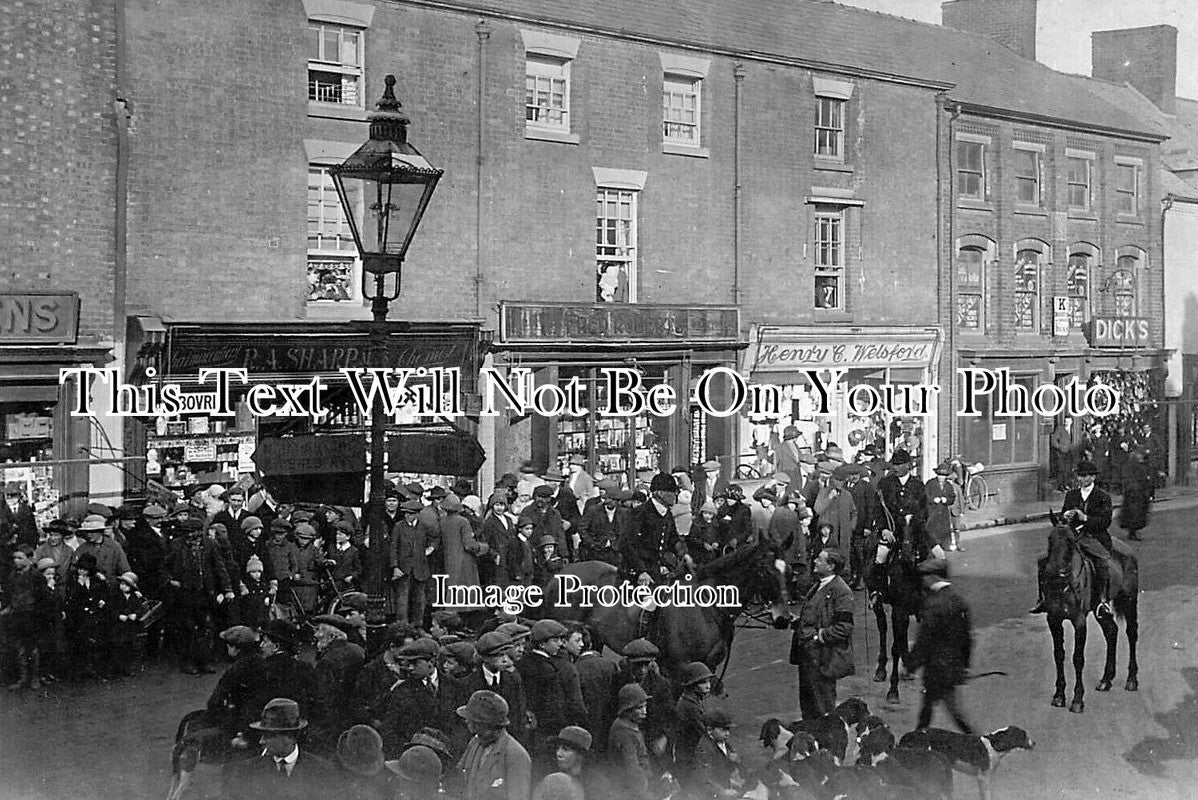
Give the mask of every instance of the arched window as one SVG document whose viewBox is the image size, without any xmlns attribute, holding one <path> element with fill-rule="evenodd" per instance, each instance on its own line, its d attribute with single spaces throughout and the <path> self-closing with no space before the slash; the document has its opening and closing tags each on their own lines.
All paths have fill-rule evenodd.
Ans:
<svg viewBox="0 0 1198 800">
<path fill-rule="evenodd" d="M 1066 283 L 1066 294 L 1069 298 L 1070 328 L 1081 328 L 1092 313 L 1093 267 L 1099 262 L 1099 249 L 1093 245 L 1085 242 L 1079 242 L 1070 246 Z"/>
<path fill-rule="evenodd" d="M 986 322 L 985 314 L 986 304 L 986 293 L 987 263 L 993 260 L 994 241 L 979 235 L 968 235 L 958 239 L 956 264 L 957 324 L 960 329 L 981 332 L 985 332 Z"/>
<path fill-rule="evenodd" d="M 1137 246 L 1124 246 L 1117 249 L 1116 268 L 1107 279 L 1107 289 L 1113 297 L 1113 309 L 1116 316 L 1133 317 L 1140 312 L 1138 300 L 1143 282 L 1143 274 L 1146 264 L 1146 252 Z"/>
<path fill-rule="evenodd" d="M 1018 242 L 1015 248 L 1013 310 L 1012 319 L 1014 328 L 1019 331 L 1035 332 L 1039 330 L 1040 318 L 1040 305 L 1039 298 L 1042 269 L 1049 261 L 1049 246 L 1040 240 L 1026 239 Z"/>
</svg>

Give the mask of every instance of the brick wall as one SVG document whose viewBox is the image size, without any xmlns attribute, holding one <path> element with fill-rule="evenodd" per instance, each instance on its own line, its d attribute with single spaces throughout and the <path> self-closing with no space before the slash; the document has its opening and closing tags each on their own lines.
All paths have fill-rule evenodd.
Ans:
<svg viewBox="0 0 1198 800">
<path fill-rule="evenodd" d="M 1166 24 L 1141 28 L 1092 32 L 1092 77 L 1119 83 L 1130 83 L 1163 111 L 1170 114 L 1175 111 L 1177 68 L 1177 29 Z"/>
<path fill-rule="evenodd" d="M 113 118 L 116 61 L 113 4 L 96 0 L 26 0 L 7 4 L 0 19 L 0 159 L 0 283 L 0 292 L 78 292 L 81 298 L 80 338 L 106 340 L 112 339 L 115 216 L 116 139 Z"/>
<path fill-rule="evenodd" d="M 944 26 L 989 36 L 1029 60 L 1036 60 L 1036 34 L 1037 0 L 952 0 L 942 3 L 942 22 Z"/>
</svg>

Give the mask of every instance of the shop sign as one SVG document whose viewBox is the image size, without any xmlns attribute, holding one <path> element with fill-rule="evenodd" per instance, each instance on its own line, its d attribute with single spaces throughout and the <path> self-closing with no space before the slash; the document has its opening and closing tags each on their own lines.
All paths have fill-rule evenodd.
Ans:
<svg viewBox="0 0 1198 800">
<path fill-rule="evenodd" d="M 1094 317 L 1089 323 L 1086 329 L 1089 342 L 1093 347 L 1146 347 L 1150 345 L 1151 327 L 1147 318 L 1139 317 Z"/>
<path fill-rule="evenodd" d="M 14 343 L 74 343 L 77 337 L 80 300 L 77 294 L 31 294 L 0 294 L 0 345 Z"/>
<path fill-rule="evenodd" d="M 876 368 L 883 367 L 906 368 L 928 368 L 935 358 L 937 341 L 934 333 L 917 336 L 897 334 L 892 336 L 839 334 L 799 334 L 783 333 L 772 335 L 765 333 L 759 345 L 753 370 L 764 372 L 792 371 L 807 368 Z"/>
<path fill-rule="evenodd" d="M 655 305 L 569 304 L 547 303 L 528 304 L 502 303 L 501 308 L 501 341 L 505 343 L 530 342 L 590 342 L 639 341 L 678 345 L 696 341 L 705 342 L 718 341 L 737 342 L 740 338 L 739 310 L 735 307 Z"/>
<path fill-rule="evenodd" d="M 462 369 L 464 378 L 471 374 L 477 351 L 477 338 L 475 334 L 392 333 L 388 335 L 385 352 L 377 352 L 371 345 L 368 334 L 310 336 L 281 334 L 205 334 L 197 331 L 178 330 L 172 332 L 168 345 L 166 371 L 169 376 L 195 377 L 202 368 L 241 368 L 249 371 L 251 380 L 255 374 L 309 374 L 336 373 L 342 369 L 377 367 L 429 368 L 438 367 L 457 367 Z"/>
<path fill-rule="evenodd" d="M 1063 337 L 1068 336 L 1070 324 L 1070 298 L 1067 296 L 1053 296 L 1053 337 Z"/>
</svg>

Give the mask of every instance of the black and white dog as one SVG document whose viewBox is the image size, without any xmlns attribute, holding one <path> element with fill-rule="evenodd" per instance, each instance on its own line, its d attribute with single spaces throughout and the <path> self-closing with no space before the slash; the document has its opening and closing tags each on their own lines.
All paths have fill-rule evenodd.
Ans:
<svg viewBox="0 0 1198 800">
<path fill-rule="evenodd" d="M 1011 725 L 983 735 L 972 735 L 936 728 L 917 730 L 904 735 L 899 742 L 899 747 L 931 751 L 944 756 L 956 771 L 977 777 L 980 799 L 987 800 L 990 796 L 990 784 L 995 771 L 1005 755 L 1016 749 L 1032 750 L 1035 744 L 1023 729 Z"/>
</svg>

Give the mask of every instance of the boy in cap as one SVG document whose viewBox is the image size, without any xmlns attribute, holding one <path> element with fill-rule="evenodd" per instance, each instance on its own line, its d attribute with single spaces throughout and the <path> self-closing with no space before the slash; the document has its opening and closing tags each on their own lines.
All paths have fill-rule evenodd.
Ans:
<svg viewBox="0 0 1198 800">
<path fill-rule="evenodd" d="M 554 575 L 561 571 L 565 564 L 565 560 L 560 556 L 558 548 L 559 544 L 555 537 L 545 533 L 539 539 L 533 562 L 533 573 L 532 580 L 533 584 L 543 586 L 547 584 Z"/>
<path fill-rule="evenodd" d="M 431 638 L 423 637 L 404 645 L 398 652 L 397 657 L 405 676 L 402 682 L 391 691 L 385 705 L 382 732 L 392 751 L 397 753 L 400 745 L 408 741 L 413 734 L 425 727 L 439 727 L 442 721 L 440 714 L 441 688 L 436 664 L 441 647 Z"/>
<path fill-rule="evenodd" d="M 44 577 L 36 568 L 32 559 L 33 545 L 19 544 L 12 551 L 12 570 L 6 582 L 5 602 L 7 617 L 5 628 L 10 641 L 14 646 L 18 670 L 17 681 L 7 688 L 20 690 L 27 681 L 31 689 L 41 689 L 40 670 L 40 642 L 52 623 L 53 599 Z"/>
<path fill-rule="evenodd" d="M 332 579 L 339 592 L 350 591 L 359 587 L 363 568 L 360 551 L 351 541 L 353 529 L 352 524 L 344 520 L 340 520 L 333 525 L 334 544 L 324 560 L 324 567 L 328 569 Z"/>
<path fill-rule="evenodd" d="M 481 661 L 465 679 L 462 686 L 463 692 L 472 693 L 485 688 L 498 693 L 506 700 L 511 712 L 509 728 L 516 738 L 525 741 L 528 726 L 527 697 L 521 676 L 514 666 L 512 655 L 512 641 L 510 636 L 497 630 L 481 635 L 475 645 Z"/>
<path fill-rule="evenodd" d="M 393 527 L 391 543 L 392 551 L 390 562 L 393 566 L 392 571 L 391 593 L 394 598 L 394 612 L 397 619 L 419 627 L 423 625 L 427 598 L 426 585 L 433 574 L 428 556 L 430 550 L 439 536 L 439 521 L 432 523 L 425 521 L 427 509 L 417 500 L 405 500 L 399 507 L 402 517 L 401 521 Z"/>
<path fill-rule="evenodd" d="M 292 583 L 299 572 L 299 553 L 295 544 L 288 538 L 294 528 L 290 522 L 280 517 L 276 517 L 269 524 L 269 537 L 265 546 L 264 565 L 277 582 L 277 595 L 282 603 L 292 603 L 291 589 Z"/>
<path fill-rule="evenodd" d="M 713 674 L 704 662 L 692 662 L 683 666 L 680 681 L 683 691 L 675 706 L 675 714 L 677 722 L 675 744 L 675 758 L 678 776 L 684 785 L 688 785 L 689 772 L 693 763 L 695 748 L 706 732 L 704 721 L 706 699 L 711 693 Z"/>
<path fill-rule="evenodd" d="M 644 638 L 632 640 L 621 652 L 625 659 L 616 679 L 616 687 L 632 683 L 638 683 L 650 698 L 647 715 L 643 722 L 644 735 L 654 756 L 658 759 L 666 752 L 669 734 L 675 729 L 675 703 L 673 690 L 668 681 L 661 675 L 657 662 L 660 651 L 653 643 Z"/>
<path fill-rule="evenodd" d="M 219 635 L 232 662 L 220 677 L 207 703 L 207 721 L 222 728 L 228 740 L 244 731 L 259 714 L 255 703 L 263 681 L 265 668 L 257 632 L 243 625 L 237 625 L 225 629 Z"/>
<path fill-rule="evenodd" d="M 296 548 L 297 567 L 292 582 L 299 609 L 304 616 L 310 615 L 316 611 L 319 599 L 320 571 L 325 560 L 323 550 L 317 542 L 317 530 L 310 522 L 300 522 L 295 525 L 293 532 L 297 543 Z"/>
<path fill-rule="evenodd" d="M 612 767 L 612 777 L 618 796 L 630 800 L 650 800 L 656 796 L 650 786 L 657 786 L 641 726 L 646 719 L 649 696 L 638 683 L 629 683 L 620 688 L 617 697 L 617 717 L 610 727 L 608 738 L 608 757 Z"/>
<path fill-rule="evenodd" d="M 528 741 L 530 754 L 534 762 L 536 774 L 543 775 L 549 771 L 554 760 L 546 745 L 547 737 L 564 726 L 565 695 L 553 660 L 562 648 L 567 631 L 561 623 L 552 619 L 541 619 L 533 625 L 530 634 L 532 649 L 517 662 L 516 666 L 522 680 L 528 702 L 528 708 L 536 722 L 536 726 L 531 733 Z"/>
<path fill-rule="evenodd" d="M 527 800 L 531 786 L 531 764 L 528 753 L 507 730 L 509 722 L 509 707 L 504 698 L 492 691 L 482 690 L 473 693 L 467 703 L 456 710 L 457 715 L 464 720 L 472 737 L 458 766 L 465 775 L 465 800 Z"/>
<path fill-rule="evenodd" d="M 580 560 L 602 560 L 619 568 L 621 561 L 618 544 L 623 536 L 629 523 L 627 510 L 620 507 L 627 494 L 617 484 L 602 487 L 602 498 L 594 503 L 588 503 L 578 526 L 578 532 L 580 539 Z"/>
<path fill-rule="evenodd" d="M 716 521 L 717 508 L 713 500 L 706 500 L 700 507 L 697 515 L 693 520 L 687 539 L 687 550 L 696 564 L 701 566 L 710 562 L 720 555 L 721 544 L 719 527 Z"/>
<path fill-rule="evenodd" d="M 406 623 L 396 622 L 388 625 L 385 632 L 384 649 L 379 655 L 364 664 L 355 681 L 353 698 L 354 716 L 358 721 L 372 726 L 378 729 L 382 728 L 389 696 L 407 676 L 404 663 L 400 657 L 401 650 L 410 642 L 414 642 L 419 636 L 417 630 Z"/>
<path fill-rule="evenodd" d="M 721 709 L 709 709 L 704 716 L 705 733 L 696 747 L 694 757 L 693 786 L 698 797 L 723 800 L 741 797 L 744 782 L 739 771 L 739 756 L 731 746 L 730 735 L 733 724 L 729 715 Z"/>
</svg>

